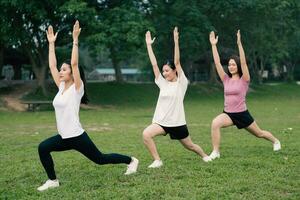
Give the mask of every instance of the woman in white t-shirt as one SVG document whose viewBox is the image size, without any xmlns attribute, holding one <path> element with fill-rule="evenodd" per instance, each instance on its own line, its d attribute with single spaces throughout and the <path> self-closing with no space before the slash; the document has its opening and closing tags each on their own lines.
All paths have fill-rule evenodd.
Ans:
<svg viewBox="0 0 300 200">
<path fill-rule="evenodd" d="M 49 66 L 53 79 L 59 90 L 53 101 L 53 105 L 55 109 L 55 113 L 57 126 L 58 134 L 41 142 L 38 149 L 40 159 L 49 179 L 42 186 L 38 187 L 38 191 L 42 191 L 59 186 L 59 182 L 56 178 L 53 161 L 50 152 L 57 151 L 76 150 L 94 162 L 100 165 L 109 164 L 116 164 L 123 163 L 129 165 L 124 175 L 128 175 L 136 172 L 138 165 L 138 161 L 136 158 L 114 153 L 108 154 L 104 154 L 100 152 L 82 127 L 79 120 L 79 115 L 80 103 L 86 103 L 88 101 L 85 88 L 85 80 L 82 68 L 79 67 L 78 62 L 78 39 L 81 29 L 77 20 L 73 28 L 73 44 L 71 62 L 67 61 L 63 63 L 59 72 L 57 69 L 55 50 L 55 46 L 54 44 L 57 36 L 54 32 L 52 26 L 48 26 L 47 37 L 49 44 Z"/>
<path fill-rule="evenodd" d="M 146 41 L 148 53 L 153 69 L 155 76 L 155 84 L 159 87 L 160 91 L 152 123 L 143 132 L 143 137 L 144 143 L 151 155 L 154 161 L 147 168 L 157 168 L 162 166 L 163 164 L 157 151 L 153 138 L 156 136 L 169 134 L 171 139 L 179 140 L 184 147 L 196 153 L 202 157 L 203 161 L 207 162 L 211 160 L 209 156 L 201 149 L 201 147 L 193 143 L 190 137 L 186 124 L 183 102 L 188 83 L 188 81 L 181 67 L 180 60 L 178 34 L 177 26 L 173 30 L 175 48 L 174 49 L 174 63 L 169 61 L 163 66 L 163 77 L 161 74 L 154 54 L 152 48 L 152 44 L 156 38 L 152 39 L 149 31 L 146 32 Z"/>
</svg>

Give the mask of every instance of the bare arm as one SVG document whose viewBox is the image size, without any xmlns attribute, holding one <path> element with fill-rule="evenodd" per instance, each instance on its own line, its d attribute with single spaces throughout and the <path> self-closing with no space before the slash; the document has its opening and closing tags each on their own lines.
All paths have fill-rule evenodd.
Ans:
<svg viewBox="0 0 300 200">
<path fill-rule="evenodd" d="M 145 37 L 146 42 L 147 46 L 147 49 L 151 64 L 153 68 L 154 76 L 155 74 L 155 79 L 157 79 L 159 77 L 160 73 L 159 67 L 158 67 L 156 58 L 153 51 L 152 46 L 153 43 L 155 39 L 154 37 L 152 40 L 150 31 L 147 31 Z"/>
<path fill-rule="evenodd" d="M 217 48 L 218 37 L 219 36 L 215 37 L 215 33 L 212 31 L 210 34 L 210 41 L 212 48 L 213 57 L 217 72 L 221 80 L 223 81 L 225 74 L 224 70 L 221 64 L 220 59 Z"/>
<path fill-rule="evenodd" d="M 59 76 L 59 72 L 57 68 L 57 62 L 55 52 L 55 42 L 58 33 L 54 34 L 53 27 L 50 25 L 48 28 L 47 32 L 46 30 L 47 37 L 49 44 L 49 53 L 48 57 L 49 61 L 49 66 L 51 73 L 52 76 L 54 81 L 58 88 L 60 83 Z"/>
<path fill-rule="evenodd" d="M 239 51 L 240 62 L 241 64 L 242 74 L 243 72 L 242 78 L 246 81 L 250 81 L 250 76 L 248 68 L 246 61 L 246 59 L 243 47 L 241 41 L 240 29 L 239 31 L 238 29 L 237 36 L 237 43 Z"/>
<path fill-rule="evenodd" d="M 73 45 L 71 59 L 71 63 L 73 78 L 74 78 L 75 88 L 76 90 L 80 90 L 79 89 L 82 83 L 79 70 L 78 63 L 78 39 L 81 29 L 78 21 L 76 21 L 73 28 Z"/>
<path fill-rule="evenodd" d="M 180 58 L 179 41 L 179 36 L 178 29 L 179 28 L 175 27 L 173 32 L 174 40 L 174 63 L 178 74 L 180 77 L 182 70 L 183 72 L 182 67 L 180 62 Z"/>
</svg>

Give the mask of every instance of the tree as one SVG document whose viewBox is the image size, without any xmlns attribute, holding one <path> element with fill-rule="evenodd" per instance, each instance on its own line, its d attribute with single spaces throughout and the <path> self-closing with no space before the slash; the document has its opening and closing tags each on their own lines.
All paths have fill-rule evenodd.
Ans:
<svg viewBox="0 0 300 200">
<path fill-rule="evenodd" d="M 219 42 L 221 46 L 236 49 L 236 38 L 235 34 L 237 29 L 241 29 L 242 39 L 244 46 L 249 67 L 252 74 L 252 78 L 260 84 L 262 81 L 262 72 L 265 68 L 273 63 L 280 63 L 285 60 L 289 60 L 293 52 L 290 47 L 294 46 L 289 41 L 295 30 L 299 29 L 299 2 L 295 0 L 266 0 L 262 1 L 258 0 L 251 1 L 229 0 L 212 1 L 203 2 L 204 12 L 208 17 L 213 25 L 215 30 L 220 34 Z"/>
<path fill-rule="evenodd" d="M 96 20 L 97 24 L 94 28 L 94 34 L 88 37 L 90 47 L 94 49 L 100 46 L 103 46 L 108 49 L 110 58 L 113 66 L 115 70 L 116 79 L 119 83 L 123 81 L 120 65 L 121 61 L 127 60 L 132 56 L 136 56 L 136 51 L 142 47 L 144 43 L 144 35 L 148 22 L 144 19 L 144 15 L 143 11 L 140 7 L 139 1 L 129 0 L 131 1 L 120 1 L 98 1 L 98 3 L 94 5 L 97 11 Z"/>
<path fill-rule="evenodd" d="M 92 10 L 87 7 L 87 4 L 82 1 L 73 0 L 66 2 L 56 0 L 43 2 L 43 1 L 34 0 L 29 2 L 24 0 L 1 1 L 1 7 L 7 11 L 8 16 L 11 20 L 8 28 L 10 33 L 9 37 L 14 39 L 15 43 L 11 44 L 14 48 L 20 49 L 29 59 L 34 73 L 35 73 L 37 80 L 37 84 L 42 90 L 45 95 L 47 92 L 45 84 L 46 75 L 48 70 L 48 45 L 46 40 L 45 31 L 47 27 L 51 24 L 54 26 L 55 30 L 60 31 L 58 42 L 58 46 L 65 45 L 71 41 L 71 37 L 68 34 L 76 17 L 82 17 L 83 20 L 89 17 Z"/>
<path fill-rule="evenodd" d="M 0 7 L 2 8 L 0 18 L 0 75 L 1 77 L 2 70 L 4 63 L 4 54 L 7 49 L 12 48 L 11 46 L 14 44 L 13 38 L 11 37 L 14 31 L 13 32 L 12 22 L 11 24 L 12 19 L 10 16 L 13 11 L 6 6 L 5 6 L 7 2 L 3 1 L 0 2 Z"/>
<path fill-rule="evenodd" d="M 177 26 L 179 30 L 180 42 L 181 62 L 187 74 L 193 69 L 195 64 L 206 50 L 208 45 L 207 35 L 211 26 L 210 22 L 206 16 L 200 9 L 202 5 L 200 1 L 194 0 L 189 1 L 189 3 L 183 0 L 170 0 L 166 1 L 152 0 L 148 1 L 147 17 L 152 24 L 154 34 L 157 38 L 156 43 L 157 53 L 159 60 L 173 59 L 174 44 L 172 32 L 175 26 Z"/>
</svg>

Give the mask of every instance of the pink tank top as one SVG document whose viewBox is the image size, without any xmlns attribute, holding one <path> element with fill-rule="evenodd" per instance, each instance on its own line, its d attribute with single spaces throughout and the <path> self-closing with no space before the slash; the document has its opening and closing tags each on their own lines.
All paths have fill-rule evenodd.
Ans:
<svg viewBox="0 0 300 200">
<path fill-rule="evenodd" d="M 249 87 L 249 81 L 245 81 L 243 78 L 237 79 L 239 80 L 234 80 L 231 78 L 226 74 L 224 77 L 223 81 L 224 91 L 224 111 L 227 112 L 231 113 L 242 112 L 246 110 L 247 110 L 245 98 Z"/>
</svg>

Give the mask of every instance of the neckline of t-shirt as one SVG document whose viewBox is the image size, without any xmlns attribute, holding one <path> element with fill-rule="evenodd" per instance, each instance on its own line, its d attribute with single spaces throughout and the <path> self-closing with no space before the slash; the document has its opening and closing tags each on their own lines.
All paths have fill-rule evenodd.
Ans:
<svg viewBox="0 0 300 200">
<path fill-rule="evenodd" d="M 172 84 L 180 82 L 179 81 L 179 80 L 178 77 L 176 81 L 169 81 L 164 78 L 167 82 Z"/>
<path fill-rule="evenodd" d="M 177 81 L 167 81 L 172 84 L 179 82 Z"/>
<path fill-rule="evenodd" d="M 75 84 L 73 82 L 72 85 L 69 86 L 70 87 L 65 90 L 65 83 L 64 83 L 64 87 L 63 90 L 62 90 L 61 95 L 64 95 L 65 93 L 68 92 L 70 88 Z M 64 91 L 65 90 L 65 91 Z"/>
<path fill-rule="evenodd" d="M 176 81 L 169 81 L 166 79 L 165 78 L 161 73 L 160 75 L 165 81 L 169 83 L 170 82 L 171 83 L 175 83 L 179 82 L 179 78 L 178 76 Z"/>
</svg>

